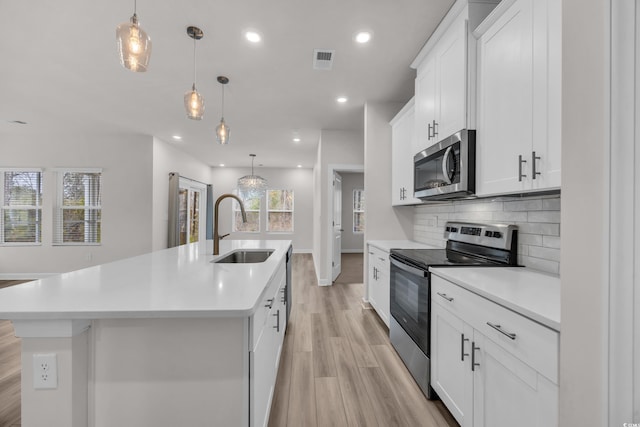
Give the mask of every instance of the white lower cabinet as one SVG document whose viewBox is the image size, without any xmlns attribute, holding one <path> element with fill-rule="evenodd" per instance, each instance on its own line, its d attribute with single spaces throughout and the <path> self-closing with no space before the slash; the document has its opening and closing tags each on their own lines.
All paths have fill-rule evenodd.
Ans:
<svg viewBox="0 0 640 427">
<path fill-rule="evenodd" d="M 432 335 L 431 340 L 432 386 L 454 417 L 462 427 L 505 427 L 510 426 L 549 427 L 558 425 L 558 333 L 432 274 Z"/>
<path fill-rule="evenodd" d="M 249 361 L 250 365 L 249 373 L 250 383 L 250 427 L 262 427 L 267 425 L 277 374 L 286 325 L 286 310 L 284 296 L 286 281 L 284 262 L 267 290 L 259 308 L 251 319 L 251 348 Z"/>
<path fill-rule="evenodd" d="M 390 276 L 389 253 L 372 245 L 367 245 L 368 261 L 368 280 L 367 284 L 369 293 L 369 301 L 370 303 L 387 326 L 389 326 L 390 312 Z"/>
</svg>

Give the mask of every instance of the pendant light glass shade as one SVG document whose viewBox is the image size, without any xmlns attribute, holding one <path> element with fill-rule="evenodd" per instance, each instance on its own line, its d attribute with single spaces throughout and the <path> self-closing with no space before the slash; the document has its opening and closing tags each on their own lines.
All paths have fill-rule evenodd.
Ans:
<svg viewBox="0 0 640 427">
<path fill-rule="evenodd" d="M 226 124 L 224 120 L 224 117 L 222 117 L 220 122 L 216 128 L 216 140 L 217 140 L 219 144 L 223 145 L 228 144 L 229 140 L 229 136 L 230 130 L 228 126 Z"/>
<path fill-rule="evenodd" d="M 184 97 L 185 108 L 186 108 L 188 118 L 195 120 L 201 120 L 203 117 L 205 105 L 203 96 L 197 91 L 194 84 L 191 91 L 187 92 Z"/>
<path fill-rule="evenodd" d="M 120 61 L 122 66 L 134 72 L 146 72 L 147 70 L 152 48 L 151 39 L 144 30 L 140 28 L 134 5 L 134 13 L 129 22 L 125 22 L 119 25 L 116 29 L 116 37 Z"/>
<path fill-rule="evenodd" d="M 187 29 L 187 33 L 194 41 L 194 51 L 193 55 L 194 61 L 193 67 L 194 73 L 194 81 L 192 86 L 192 90 L 185 93 L 184 102 L 188 118 L 194 120 L 201 120 L 203 117 L 205 106 L 203 97 L 196 89 L 196 41 L 201 39 L 203 36 L 203 32 L 200 28 L 193 26 L 189 26 Z"/>
<path fill-rule="evenodd" d="M 250 154 L 252 160 L 251 175 L 246 175 L 238 179 L 237 185 L 239 194 L 242 194 L 246 198 L 258 198 L 262 197 L 265 193 L 268 186 L 267 181 L 263 178 L 254 174 L 253 168 L 253 164 L 256 154 Z"/>
<path fill-rule="evenodd" d="M 216 128 L 216 139 L 219 144 L 224 145 L 228 144 L 229 140 L 230 132 L 230 128 L 226 124 L 224 120 L 224 87 L 229 81 L 228 77 L 222 76 L 218 76 L 217 80 L 222 86 L 222 112 L 221 119 L 219 124 Z"/>
</svg>

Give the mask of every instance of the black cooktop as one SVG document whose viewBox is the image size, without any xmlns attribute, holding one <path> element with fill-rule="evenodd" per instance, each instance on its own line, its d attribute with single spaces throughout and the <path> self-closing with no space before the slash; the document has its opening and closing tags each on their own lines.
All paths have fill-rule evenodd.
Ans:
<svg viewBox="0 0 640 427">
<path fill-rule="evenodd" d="M 448 251 L 445 249 L 392 249 L 390 253 L 406 263 L 425 270 L 431 267 L 466 266 L 499 266 L 505 264 L 481 257 L 471 256 L 458 252 Z"/>
</svg>

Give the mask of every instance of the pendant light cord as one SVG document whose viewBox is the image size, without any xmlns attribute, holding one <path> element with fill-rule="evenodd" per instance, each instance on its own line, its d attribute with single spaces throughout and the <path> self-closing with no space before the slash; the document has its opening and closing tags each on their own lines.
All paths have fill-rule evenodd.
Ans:
<svg viewBox="0 0 640 427">
<path fill-rule="evenodd" d="M 222 85 L 222 112 L 221 116 L 223 120 L 224 118 L 224 98 L 225 88 L 223 83 Z M 252 163 L 253 165 L 253 162 Z"/>
<path fill-rule="evenodd" d="M 193 60 L 194 74 L 194 78 L 193 85 L 195 89 L 196 77 L 196 39 L 194 36 L 194 49 Z"/>
<path fill-rule="evenodd" d="M 134 16 L 136 15 L 137 9 L 137 0 L 134 0 Z"/>
</svg>

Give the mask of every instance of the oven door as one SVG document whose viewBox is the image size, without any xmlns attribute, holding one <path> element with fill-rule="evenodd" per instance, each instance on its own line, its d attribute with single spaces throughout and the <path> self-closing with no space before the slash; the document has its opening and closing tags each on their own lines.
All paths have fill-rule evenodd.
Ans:
<svg viewBox="0 0 640 427">
<path fill-rule="evenodd" d="M 427 271 L 409 264 L 391 254 L 390 259 L 390 314 L 428 358 L 430 355 L 430 294 L 429 275 Z"/>
</svg>

